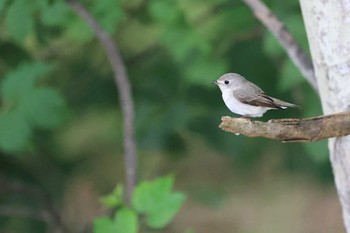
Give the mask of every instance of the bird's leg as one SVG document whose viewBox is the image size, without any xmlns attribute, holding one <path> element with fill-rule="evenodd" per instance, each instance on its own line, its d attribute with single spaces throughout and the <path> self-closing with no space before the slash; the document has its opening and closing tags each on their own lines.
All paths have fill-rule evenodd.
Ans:
<svg viewBox="0 0 350 233">
<path fill-rule="evenodd" d="M 245 115 L 241 115 L 241 119 L 245 119 L 251 121 L 252 121 L 251 117 Z"/>
<path fill-rule="evenodd" d="M 286 118 L 288 119 L 272 119 L 267 122 L 272 123 L 279 123 L 289 125 L 296 125 L 300 124 L 300 119 Z"/>
</svg>

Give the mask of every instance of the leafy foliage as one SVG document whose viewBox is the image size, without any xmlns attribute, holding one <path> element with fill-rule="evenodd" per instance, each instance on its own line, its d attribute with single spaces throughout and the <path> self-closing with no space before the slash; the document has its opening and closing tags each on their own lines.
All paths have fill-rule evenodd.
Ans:
<svg viewBox="0 0 350 233">
<path fill-rule="evenodd" d="M 149 226 L 153 228 L 161 228 L 168 224 L 169 222 L 174 216 L 181 206 L 184 200 L 184 195 L 180 193 L 172 193 L 171 189 L 173 185 L 173 178 L 170 176 L 167 177 L 159 178 L 150 182 L 144 182 L 137 187 L 134 192 L 132 200 L 132 203 L 135 209 L 140 213 L 145 214 L 147 219 L 146 221 Z"/>
<path fill-rule="evenodd" d="M 101 198 L 102 203 L 107 207 L 110 208 L 115 208 L 121 206 L 123 203 L 123 186 L 118 184 L 111 194 L 105 196 Z"/>
<path fill-rule="evenodd" d="M 106 32 L 113 33 L 117 30 L 117 24 L 121 22 L 125 18 L 124 13 L 121 8 L 119 1 L 113 0 L 101 0 L 99 1 L 92 1 L 91 8 L 91 12 L 97 19 Z M 93 33 L 89 27 L 83 20 L 75 16 L 72 20 L 66 23 L 68 35 L 72 38 L 83 42 L 87 42 L 93 38 Z"/>
<path fill-rule="evenodd" d="M 131 83 L 136 106 L 135 123 L 138 147 L 144 171 L 159 166 L 157 156 L 166 155 L 169 161 L 187 159 L 188 155 L 205 144 L 217 156 L 224 153 L 242 172 L 240 180 L 246 180 L 251 167 L 262 162 L 267 163 L 273 159 L 272 153 L 278 153 L 278 168 L 270 172 L 286 168 L 303 169 L 310 174 L 303 156 L 311 155 L 315 157 L 313 166 L 320 166 L 321 179 L 332 174 L 328 164 L 326 143 L 285 146 L 275 142 L 237 137 L 222 133 L 217 127 L 221 116 L 231 114 L 223 104 L 219 90 L 210 82 L 226 72 L 240 73 L 263 88 L 268 94 L 303 106 L 303 112 L 290 110 L 281 112 L 277 111 L 267 113 L 266 118 L 314 116 L 322 113 L 318 98 L 289 60 L 277 41 L 263 27 L 241 1 L 216 0 L 80 0 L 116 41 L 126 65 Z M 121 146 L 123 142 L 121 113 L 110 66 L 93 33 L 86 23 L 72 12 L 64 0 L 0 0 L 0 63 L 0 91 L 2 107 L 0 111 L 0 150 L 12 154 L 25 154 L 22 165 L 13 164 L 10 157 L 0 155 L 0 170 L 12 177 L 23 177 L 46 188 L 55 197 L 68 191 L 59 183 L 69 183 L 78 176 L 87 178 L 100 193 L 110 190 L 121 177 L 122 165 Z M 145 221 L 148 227 L 158 232 L 172 220 L 184 201 L 184 194 L 171 191 L 174 177 L 169 176 L 146 182 L 141 182 L 135 191 L 130 208 L 123 203 L 123 187 L 118 185 L 111 194 L 102 198 L 103 206 L 116 209 L 113 218 L 102 217 L 94 220 L 94 232 L 137 232 L 141 221 Z M 289 0 L 284 1 L 266 0 L 268 4 L 282 19 L 301 45 L 307 50 L 307 42 L 297 1 Z M 33 223 L 37 228 L 20 223 L 25 232 L 44 232 L 41 223 Z M 1 219 L 0 228 L 5 226 L 4 232 L 18 231 Z M 62 125 L 67 106 L 66 101 L 69 107 L 69 118 L 67 124 Z M 201 158 L 205 160 L 207 151 L 198 150 Z M 27 158 L 34 155 L 36 159 L 28 161 L 32 166 L 26 166 Z M 37 151 L 42 151 L 46 159 L 41 159 Z M 198 161 L 191 170 L 195 171 Z M 142 171 L 141 177 L 148 172 Z"/>
<path fill-rule="evenodd" d="M 122 186 L 117 186 L 113 193 L 103 198 L 104 204 L 108 207 L 121 207 L 116 212 L 116 217 L 112 220 L 106 217 L 97 218 L 94 223 L 94 233 L 136 233 L 138 228 L 138 223 L 139 221 L 137 216 L 146 215 L 146 223 L 150 228 L 159 229 L 164 227 L 173 219 L 174 215 L 178 212 L 184 201 L 184 195 L 181 193 L 171 191 L 173 185 L 174 179 L 172 176 L 166 176 L 150 181 L 141 182 L 135 189 L 132 199 L 132 209 L 125 207 L 121 200 L 122 200 Z"/>
<path fill-rule="evenodd" d="M 32 14 L 33 9 L 29 1 L 25 0 L 16 0 L 11 3 L 7 12 L 5 23 L 10 35 L 14 39 L 19 42 L 22 42 L 27 34 L 31 32 L 33 29 L 34 25 Z M 20 15 L 22 17 L 17 17 Z"/>
<path fill-rule="evenodd" d="M 10 36 L 17 42 L 22 43 L 27 35 L 36 33 L 35 28 L 36 24 L 41 23 L 47 27 L 59 27 L 64 28 L 71 37 L 85 42 L 93 38 L 93 34 L 89 27 L 78 17 L 73 17 L 66 3 L 62 0 L 54 1 L 42 0 L 38 1 L 24 0 L 13 0 L 8 7 L 5 20 L 7 30 Z M 124 14 L 117 0 L 102 0 L 98 1 L 93 1 L 92 6 L 92 13 L 99 21 L 105 30 L 111 33 L 115 32 L 117 24 L 124 19 Z M 5 5 L 5 0 L 0 0 L 0 11 Z M 39 38 L 42 35 L 36 34 Z M 39 17 L 34 17 L 37 13 Z"/>
<path fill-rule="evenodd" d="M 112 220 L 106 217 L 97 218 L 94 223 L 94 233 L 137 233 L 138 231 L 138 219 L 135 213 L 135 212 L 128 208 L 124 207 L 121 209 L 117 211 L 116 217 Z"/>
<path fill-rule="evenodd" d="M 67 17 L 69 12 L 69 8 L 68 7 L 64 2 L 60 1 L 55 1 L 51 4 L 47 4 L 44 0 L 44 5 L 42 10 L 41 19 L 43 23 L 47 26 L 59 26 L 64 24 L 68 22 Z"/>
<path fill-rule="evenodd" d="M 17 152 L 23 150 L 29 143 L 32 129 L 35 127 L 46 128 L 51 128 L 57 126 L 62 120 L 63 115 L 64 101 L 60 94 L 55 90 L 50 88 L 37 85 L 40 78 L 48 73 L 52 69 L 51 65 L 44 63 L 32 63 L 30 64 L 24 64 L 19 66 L 5 76 L 0 85 L 0 94 L 4 105 L 0 115 L 0 145 L 1 149 L 10 152 Z"/>
</svg>

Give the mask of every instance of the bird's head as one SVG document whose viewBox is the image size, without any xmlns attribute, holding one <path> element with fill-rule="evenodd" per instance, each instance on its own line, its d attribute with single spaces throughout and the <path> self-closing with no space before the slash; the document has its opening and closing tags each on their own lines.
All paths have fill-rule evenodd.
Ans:
<svg viewBox="0 0 350 233">
<path fill-rule="evenodd" d="M 239 74 L 233 73 L 229 73 L 222 75 L 220 78 L 212 82 L 217 85 L 218 85 L 221 91 L 223 92 L 227 90 L 231 90 L 236 86 L 241 83 L 245 81 L 245 79 L 241 76 Z"/>
</svg>

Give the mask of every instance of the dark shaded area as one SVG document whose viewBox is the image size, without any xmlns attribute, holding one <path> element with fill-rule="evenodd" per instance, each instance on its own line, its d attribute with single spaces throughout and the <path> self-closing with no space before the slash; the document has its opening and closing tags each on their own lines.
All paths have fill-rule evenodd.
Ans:
<svg viewBox="0 0 350 233">
<path fill-rule="evenodd" d="M 97 1 L 82 1 L 113 37 L 120 48 L 127 67 L 135 103 L 135 123 L 140 167 L 139 180 L 148 179 L 171 173 L 176 174 L 176 189 L 187 194 L 187 202 L 173 223 L 161 232 L 185 232 L 186 228 L 198 232 L 282 232 L 287 228 L 294 232 L 339 232 L 343 229 L 325 140 L 318 144 L 285 144 L 265 139 L 253 139 L 226 133 L 218 128 L 221 116 L 234 116 L 223 103 L 219 89 L 210 83 L 226 72 L 237 72 L 258 85 L 268 94 L 302 106 L 303 110 L 270 111 L 261 119 L 310 117 L 322 114 L 318 97 L 289 60 L 278 44 L 240 1 L 216 0 L 192 0 L 186 1 L 152 0 L 122 1 L 101 0 Z M 54 65 L 34 86 L 51 88 L 59 92 L 64 102 L 58 124 L 53 127 L 41 128 L 29 120 L 30 132 L 24 147 L 12 152 L 4 150 L 0 155 L 0 178 L 38 188 L 49 196 L 60 214 L 65 225 L 73 232 L 89 232 L 94 217 L 103 213 L 99 197 L 110 192 L 116 184 L 124 181 L 121 112 L 112 72 L 103 50 L 86 25 L 70 11 L 63 1 L 43 1 L 45 6 L 21 4 L 21 9 L 30 8 L 30 18 L 23 18 L 19 22 L 32 22 L 34 26 L 19 27 L 15 21 L 9 26 L 9 12 L 14 3 L 22 0 L 13 0 L 0 7 L 0 73 L 2 81 L 23 62 L 44 61 Z M 0 191 L 0 232 L 53 232 L 53 225 L 37 219 L 4 214 L 4 207 L 24 207 L 40 211 L 44 209 L 43 203 L 20 194 Z M 292 0 L 284 1 L 269 0 L 268 4 L 285 23 L 301 44 L 307 44 L 298 3 Z M 3 93 L 1 115 L 9 112 Z M 24 129 L 14 136 L 21 138 L 25 133 Z"/>
</svg>

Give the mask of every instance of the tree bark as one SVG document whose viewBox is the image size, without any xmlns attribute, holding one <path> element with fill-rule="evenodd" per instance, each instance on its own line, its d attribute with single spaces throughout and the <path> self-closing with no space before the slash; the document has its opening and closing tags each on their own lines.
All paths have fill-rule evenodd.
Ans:
<svg viewBox="0 0 350 233">
<path fill-rule="evenodd" d="M 316 76 L 324 114 L 331 114 L 337 112 L 349 111 L 350 97 L 350 0 L 300 0 L 301 7 L 306 29 Z M 342 208 L 344 224 L 347 232 L 350 233 L 350 136 L 329 139 L 328 144 L 335 182 L 338 194 Z"/>
<path fill-rule="evenodd" d="M 335 114 L 303 119 L 272 119 L 267 122 L 255 121 L 245 118 L 233 118 L 226 116 L 222 117 L 222 122 L 219 127 L 224 130 L 238 135 L 241 134 L 250 137 L 262 137 L 277 140 L 284 142 L 313 142 L 328 138 L 344 136 L 350 134 L 350 112 L 340 113 Z"/>
</svg>

